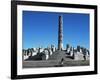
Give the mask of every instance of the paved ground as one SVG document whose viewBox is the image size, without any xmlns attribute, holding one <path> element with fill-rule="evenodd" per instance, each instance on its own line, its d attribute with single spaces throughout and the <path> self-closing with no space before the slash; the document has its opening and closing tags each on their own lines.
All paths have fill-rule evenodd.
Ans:
<svg viewBox="0 0 100 80">
<path fill-rule="evenodd" d="M 72 66 L 84 66 L 89 65 L 89 60 L 85 61 L 64 61 L 63 64 L 60 64 L 60 62 L 56 60 L 50 60 L 44 61 L 46 60 L 42 61 L 24 61 L 23 64 L 23 68 L 33 68 L 46 67 L 56 67 L 67 66 L 65 67 Z"/>
</svg>

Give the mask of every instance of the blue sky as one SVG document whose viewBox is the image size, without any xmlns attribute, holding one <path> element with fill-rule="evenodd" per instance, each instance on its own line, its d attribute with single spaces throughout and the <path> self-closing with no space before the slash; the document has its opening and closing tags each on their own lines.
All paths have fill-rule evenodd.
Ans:
<svg viewBox="0 0 100 80">
<path fill-rule="evenodd" d="M 66 47 L 66 44 L 69 44 L 73 46 L 74 47 L 76 47 L 78 45 L 85 47 L 89 49 L 89 44 L 90 46 L 89 41 L 90 41 L 89 38 L 90 33 L 89 30 L 89 14 L 84 14 L 80 13 L 82 14 L 76 13 L 59 13 L 45 12 L 41 12 L 27 11 L 23 11 L 23 17 L 22 15 L 23 23 L 22 22 L 23 29 L 22 33 L 23 39 L 23 48 L 25 49 L 29 48 L 43 46 L 41 47 L 46 47 L 52 45 L 50 44 L 54 44 L 57 48 L 58 42 L 58 18 L 61 14 L 63 17 L 63 46 Z"/>
</svg>

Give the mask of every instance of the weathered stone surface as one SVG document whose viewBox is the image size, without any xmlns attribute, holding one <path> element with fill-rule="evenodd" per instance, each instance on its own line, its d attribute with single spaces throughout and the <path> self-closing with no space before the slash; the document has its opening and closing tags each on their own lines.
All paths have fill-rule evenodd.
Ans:
<svg viewBox="0 0 100 80">
<path fill-rule="evenodd" d="M 59 21 L 58 34 L 58 50 L 62 50 L 63 48 L 63 20 L 62 16 L 59 16 Z"/>
<path fill-rule="evenodd" d="M 84 60 L 84 55 L 82 53 L 78 52 L 77 52 L 73 54 L 73 59 L 76 60 Z"/>
<path fill-rule="evenodd" d="M 66 55 L 64 51 L 58 51 L 54 52 L 50 57 L 49 60 L 56 60 L 61 61 L 62 58 L 65 59 Z"/>
</svg>

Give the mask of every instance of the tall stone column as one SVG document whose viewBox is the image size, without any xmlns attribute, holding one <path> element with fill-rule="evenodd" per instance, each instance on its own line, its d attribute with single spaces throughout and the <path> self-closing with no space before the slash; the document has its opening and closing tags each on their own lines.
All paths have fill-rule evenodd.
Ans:
<svg viewBox="0 0 100 80">
<path fill-rule="evenodd" d="M 63 48 L 63 20 L 62 16 L 59 16 L 59 22 L 58 35 L 58 50 L 62 50 Z"/>
</svg>

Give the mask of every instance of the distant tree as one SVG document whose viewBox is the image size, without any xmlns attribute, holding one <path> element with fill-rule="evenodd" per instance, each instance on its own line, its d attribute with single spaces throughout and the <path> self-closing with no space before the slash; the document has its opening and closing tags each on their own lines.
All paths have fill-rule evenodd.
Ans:
<svg viewBox="0 0 100 80">
<path fill-rule="evenodd" d="M 66 46 L 67 50 L 70 46 L 71 45 L 67 44 Z"/>
<path fill-rule="evenodd" d="M 80 52 L 80 46 L 78 45 L 77 47 L 77 51 Z"/>
<path fill-rule="evenodd" d="M 70 50 L 71 51 L 74 49 L 71 47 Z"/>
</svg>

